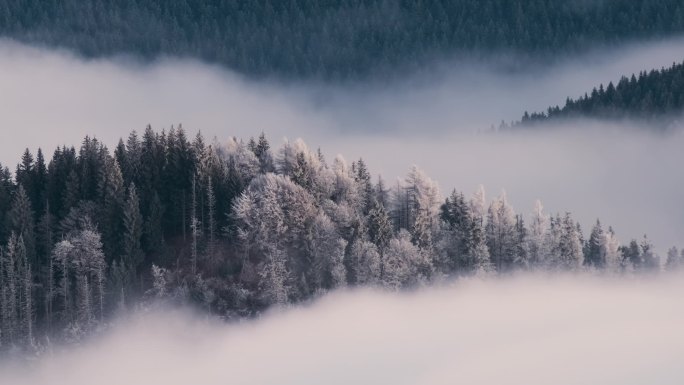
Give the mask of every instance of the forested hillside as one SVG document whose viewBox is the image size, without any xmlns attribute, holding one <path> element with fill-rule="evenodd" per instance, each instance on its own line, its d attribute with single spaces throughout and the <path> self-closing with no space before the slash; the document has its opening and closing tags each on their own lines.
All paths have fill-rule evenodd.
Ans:
<svg viewBox="0 0 684 385">
<path fill-rule="evenodd" d="M 516 53 L 538 57 L 548 54 L 568 54 L 601 45 L 611 45 L 632 40 L 673 36 L 684 32 L 684 4 L 678 0 L 528 0 L 422 0 L 256 0 L 252 1 L 144 0 L 111 1 L 93 0 L 73 0 L 55 1 L 33 0 L 14 1 L 2 0 L 0 4 L 0 35 L 32 43 L 71 48 L 88 56 L 130 53 L 149 58 L 162 54 L 198 58 L 222 64 L 239 72 L 257 76 L 340 79 L 379 74 L 398 68 L 417 66 L 430 59 L 464 53 Z"/>
<path fill-rule="evenodd" d="M 684 62 L 659 70 L 644 71 L 629 78 L 623 76 L 615 86 L 611 81 L 606 87 L 601 85 L 578 99 L 568 99 L 562 108 L 558 106 L 548 108 L 546 112 L 534 113 L 530 114 L 526 112 L 516 126 L 528 126 L 546 122 L 555 122 L 573 118 L 589 118 L 619 120 L 624 119 L 654 123 L 661 127 L 666 127 L 682 117 L 684 113 Z"/>
<path fill-rule="evenodd" d="M 648 238 L 621 246 L 612 228 L 596 223 L 587 238 L 569 213 L 548 216 L 538 201 L 529 217 L 515 213 L 504 193 L 488 202 L 481 187 L 470 199 L 455 190 L 444 200 L 436 183 L 414 166 L 397 185 L 386 185 L 381 178 L 373 178 L 362 159 L 349 164 L 340 156 L 328 162 L 320 151 L 310 151 L 302 141 L 287 142 L 274 151 L 264 136 L 244 142 L 233 137 L 224 143 L 207 144 L 200 134 L 190 141 L 181 127 L 158 133 L 148 127 L 140 138 L 134 131 L 112 151 L 96 139 L 86 137 L 79 148 L 59 147 L 48 161 L 41 150 L 24 153 L 14 175 L 0 166 L 0 346 L 4 349 L 37 349 L 50 340 L 77 340 L 100 328 L 115 311 L 153 300 L 192 304 L 226 318 L 255 315 L 270 306 L 298 302 L 343 286 L 374 286 L 394 290 L 472 274 L 502 274 L 519 270 L 572 271 L 587 269 L 611 274 L 660 271 L 661 265 Z M 684 255 L 672 248 L 665 266 L 678 268 Z"/>
</svg>

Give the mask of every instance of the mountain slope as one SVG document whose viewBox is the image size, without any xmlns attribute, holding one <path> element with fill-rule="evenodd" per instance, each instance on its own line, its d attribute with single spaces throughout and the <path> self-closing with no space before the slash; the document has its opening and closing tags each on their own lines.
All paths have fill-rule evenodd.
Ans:
<svg viewBox="0 0 684 385">
<path fill-rule="evenodd" d="M 666 126 L 681 116 L 684 111 L 684 62 L 659 70 L 643 71 L 637 76 L 633 74 L 630 78 L 623 76 L 616 86 L 611 81 L 605 89 L 603 84 L 580 97 L 576 99 L 568 98 L 562 108 L 558 106 L 548 108 L 546 112 L 534 113 L 530 114 L 526 112 L 516 126 L 529 126 L 544 122 L 548 123 L 571 118 L 590 118 L 614 120 L 629 119 L 640 121 L 657 122 Z"/>
<path fill-rule="evenodd" d="M 432 58 L 463 53 L 514 52 L 538 57 L 546 54 L 569 53 L 599 45 L 611 45 L 631 40 L 669 36 L 684 33 L 684 4 L 678 0 L 614 0 L 610 1 L 510 0 L 428 0 L 418 1 L 396 0 L 263 0 L 245 1 L 149 0 L 105 1 L 101 0 L 23 1 L 0 0 L 0 35 L 26 42 L 74 49 L 87 56 L 98 56 L 125 53 L 151 58 L 161 55 L 188 56 L 222 64 L 241 73 L 257 76 L 340 79 L 379 75 L 395 68 L 414 67 Z"/>
</svg>

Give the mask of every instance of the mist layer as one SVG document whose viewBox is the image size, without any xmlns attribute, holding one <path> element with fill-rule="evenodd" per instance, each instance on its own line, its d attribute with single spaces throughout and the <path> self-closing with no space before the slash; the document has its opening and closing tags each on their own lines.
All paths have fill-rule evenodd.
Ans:
<svg viewBox="0 0 684 385">
<path fill-rule="evenodd" d="M 684 321 L 684 308 L 680 296 L 684 283 L 681 277 L 662 277 L 658 280 L 628 278 L 624 280 L 570 276 L 564 277 L 521 277 L 492 281 L 464 281 L 447 288 L 427 289 L 411 294 L 390 294 L 366 291 L 333 294 L 308 307 L 277 312 L 257 321 L 227 326 L 174 311 L 148 312 L 120 322 L 100 340 L 36 361 L 30 369 L 6 367 L 0 370 L 0 382 L 21 385 L 58 384 L 188 384 L 322 384 L 374 383 L 427 385 L 460 383 L 477 384 L 679 384 L 684 379 L 679 358 L 684 354 L 684 334 L 676 332 Z"/>
</svg>

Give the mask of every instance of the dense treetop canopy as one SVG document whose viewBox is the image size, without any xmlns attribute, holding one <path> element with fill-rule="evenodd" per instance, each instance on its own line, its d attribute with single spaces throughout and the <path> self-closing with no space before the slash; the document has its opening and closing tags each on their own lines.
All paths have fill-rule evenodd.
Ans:
<svg viewBox="0 0 684 385">
<path fill-rule="evenodd" d="M 71 48 L 87 56 L 95 56 L 128 53 L 147 58 L 165 55 L 199 58 L 224 65 L 239 72 L 260 77 L 344 79 L 383 74 L 392 69 L 416 67 L 433 58 L 467 53 L 510 52 L 536 57 L 559 53 L 570 53 L 596 46 L 611 45 L 630 40 L 665 37 L 684 32 L 684 4 L 678 0 L 419 0 L 227 0 L 135 0 L 115 1 L 93 0 L 30 0 L 16 1 L 0 0 L 0 35 L 34 43 Z"/>
<path fill-rule="evenodd" d="M 49 340 L 75 341 L 95 331 L 122 308 L 159 301 L 196 306 L 226 319 L 255 315 L 269 307 L 296 303 L 344 286 L 368 286 L 396 290 L 469 275 L 506 274 L 513 271 L 590 271 L 610 275 L 661 271 L 661 262 L 648 238 L 621 246 L 612 228 L 595 223 L 588 240 L 570 213 L 547 215 L 538 201 L 531 215 L 517 214 L 504 193 L 487 201 L 482 187 L 469 199 L 455 189 L 445 200 L 436 182 L 414 165 L 404 178 L 390 185 L 372 177 L 363 158 L 349 164 L 340 155 L 331 161 L 299 140 L 272 149 L 265 135 L 245 142 L 236 138 L 206 144 L 201 134 L 189 139 L 181 127 L 155 133 L 149 126 L 140 136 L 134 131 L 111 152 L 102 142 L 87 136 L 79 147 L 60 147 L 47 160 L 40 151 L 25 150 L 14 174 L 0 164 L 0 352 L 20 347 L 29 351 Z M 675 270 L 684 263 L 684 253 L 670 249 L 665 267 Z"/>
<path fill-rule="evenodd" d="M 527 126 L 540 123 L 580 117 L 603 119 L 629 119 L 657 124 L 661 127 L 666 127 L 682 117 L 684 110 L 684 62 L 659 70 L 644 71 L 630 77 L 623 76 L 615 86 L 611 81 L 606 87 L 602 84 L 577 99 L 568 98 L 562 108 L 558 106 L 548 108 L 546 112 L 528 114 L 526 111 L 517 126 Z"/>
</svg>

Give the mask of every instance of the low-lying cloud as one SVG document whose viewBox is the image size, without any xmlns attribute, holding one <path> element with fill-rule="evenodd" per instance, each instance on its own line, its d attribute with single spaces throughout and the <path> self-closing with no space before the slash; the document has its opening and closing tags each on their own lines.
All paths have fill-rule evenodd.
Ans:
<svg viewBox="0 0 684 385">
<path fill-rule="evenodd" d="M 681 384 L 684 379 L 680 361 L 684 353 L 684 334 L 679 332 L 684 321 L 681 293 L 684 288 L 682 276 L 614 279 L 588 276 L 542 277 L 525 276 L 498 280 L 467 280 L 445 288 L 425 289 L 409 294 L 392 294 L 368 291 L 345 292 L 330 295 L 312 305 L 269 315 L 260 320 L 231 325 L 208 321 L 176 311 L 150 312 L 121 322 L 105 335 L 80 347 L 43 358 L 27 367 L 6 366 L 0 369 L 0 383 L 17 385 L 156 384 L 245 384 L 397 384 L 445 385 L 450 384 L 620 384 Z"/>
<path fill-rule="evenodd" d="M 305 139 L 311 147 L 320 146 L 330 159 L 339 152 L 349 160 L 364 157 L 374 173 L 381 173 L 390 185 L 414 163 L 438 181 L 446 194 L 454 187 L 467 193 L 484 183 L 490 197 L 505 188 L 518 213 L 529 213 L 535 199 L 540 198 L 550 212 L 572 211 L 587 230 L 597 217 L 614 227 L 623 243 L 648 233 L 662 254 L 668 246 L 683 244 L 684 222 L 681 204 L 684 176 L 675 169 L 684 162 L 684 138 L 681 134 L 655 135 L 596 124 L 576 124 L 572 128 L 546 133 L 476 134 L 497 121 L 518 119 L 524 110 L 541 110 L 549 105 L 562 104 L 567 96 L 575 97 L 596 85 L 642 69 L 658 68 L 683 59 L 684 39 L 628 46 L 586 55 L 551 66 L 539 66 L 516 72 L 502 72 L 499 67 L 479 64 L 435 64 L 433 74 L 409 77 L 402 83 L 336 86 L 316 84 L 282 84 L 249 81 L 223 69 L 191 61 L 168 59 L 145 65 L 123 58 L 84 61 L 67 52 L 42 50 L 7 41 L 0 42 L 0 111 L 2 118 L 0 162 L 13 169 L 24 148 L 42 147 L 48 157 L 58 144 L 78 145 L 84 135 L 95 135 L 111 147 L 132 129 L 142 130 L 148 122 L 158 129 L 181 123 L 193 133 L 199 129 L 208 137 L 255 136 L 263 130 L 277 147 L 284 137 Z"/>
</svg>

